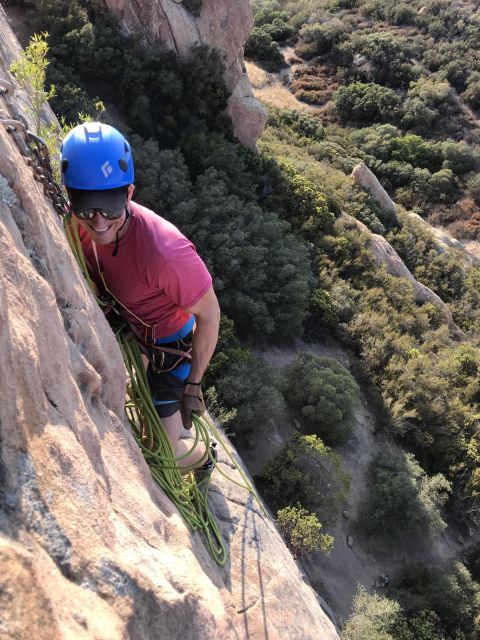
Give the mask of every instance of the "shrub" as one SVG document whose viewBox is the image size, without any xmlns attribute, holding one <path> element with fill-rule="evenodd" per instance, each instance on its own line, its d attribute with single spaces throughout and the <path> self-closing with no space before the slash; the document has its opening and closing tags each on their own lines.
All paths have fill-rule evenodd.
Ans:
<svg viewBox="0 0 480 640">
<path fill-rule="evenodd" d="M 397 636 L 392 634 L 400 613 L 400 606 L 397 602 L 381 596 L 368 594 L 364 587 L 359 587 L 353 603 L 353 612 L 346 622 L 343 629 L 342 640 L 364 640 L 368 638 L 370 640 L 398 640 Z"/>
<path fill-rule="evenodd" d="M 236 359 L 230 360 L 218 378 L 216 386 L 221 403 L 228 408 L 236 407 L 236 415 L 229 423 L 229 429 L 236 438 L 244 438 L 253 432 L 265 431 L 268 424 L 285 416 L 286 412 L 286 407 L 284 399 L 276 384 L 276 374 L 274 369 L 261 360 L 250 353 L 244 351 L 239 358 L 239 351 L 235 355 Z"/>
<path fill-rule="evenodd" d="M 412 566 L 400 576 L 395 585 L 395 591 L 400 603 L 407 610 L 427 610 L 434 611 L 439 617 L 447 632 L 454 634 L 458 632 L 471 633 L 475 618 L 480 612 L 479 602 L 480 588 L 478 584 L 473 581 L 469 572 L 461 562 L 452 562 L 440 567 Z"/>
<path fill-rule="evenodd" d="M 374 83 L 367 83 L 356 82 L 346 86 L 341 87 L 334 93 L 334 101 L 338 112 L 343 122 L 358 124 L 371 124 L 372 122 L 379 121 L 395 120 L 398 116 L 400 104 L 400 99 L 393 90 Z"/>
<path fill-rule="evenodd" d="M 335 521 L 343 504 L 349 494 L 350 478 L 342 469 L 340 457 L 330 449 L 316 436 L 302 436 L 296 433 L 291 443 L 280 452 L 265 465 L 260 475 L 256 477 L 256 482 L 264 498 L 274 512 L 289 506 L 300 504 L 309 511 L 315 511 L 323 522 L 330 523 Z"/>
<path fill-rule="evenodd" d="M 278 110 L 272 109 L 269 113 L 269 118 L 268 123 L 277 127 L 281 126 L 287 127 L 302 136 L 315 141 L 324 140 L 325 132 L 320 119 L 308 113 L 297 110 L 284 109 Z"/>
<path fill-rule="evenodd" d="M 215 286 L 224 312 L 233 319 L 240 334 L 264 337 L 274 334 L 279 337 L 300 334 L 312 276 L 306 247 L 288 231 L 288 224 L 275 213 L 261 210 L 252 200 L 243 201 L 237 196 L 228 194 L 223 173 L 211 168 L 198 177 L 193 200 L 181 203 L 172 213 L 172 220 L 194 241 L 209 267 L 215 282 Z"/>
<path fill-rule="evenodd" d="M 341 41 L 346 36 L 346 30 L 344 25 L 339 19 L 334 19 L 328 22 L 308 24 L 304 25 L 301 30 L 299 35 L 305 44 L 310 45 L 308 49 L 310 56 L 328 53 L 334 45 Z"/>
<path fill-rule="evenodd" d="M 402 127 L 409 129 L 421 134 L 425 134 L 429 132 L 433 124 L 439 117 L 439 112 L 435 109 L 429 108 L 424 101 L 418 98 L 410 98 L 405 101 L 403 117 L 402 116 L 401 123 Z"/>
<path fill-rule="evenodd" d="M 283 386 L 285 395 L 291 407 L 300 412 L 308 429 L 318 434 L 330 444 L 337 444 L 345 441 L 351 432 L 353 419 L 353 407 L 358 398 L 359 389 L 354 379 L 345 367 L 334 359 L 319 357 L 309 353 L 301 353 L 285 368 Z"/>
<path fill-rule="evenodd" d="M 411 46 L 405 38 L 396 37 L 391 32 L 381 32 L 366 34 L 355 34 L 349 42 L 342 46 L 343 50 L 351 56 L 355 54 L 362 54 L 370 63 L 372 68 L 365 72 L 357 71 L 358 75 L 367 77 L 377 83 L 395 87 L 403 85 L 413 78 L 412 67 L 410 60 L 413 54 Z"/>
<path fill-rule="evenodd" d="M 270 35 L 272 39 L 278 42 L 286 39 L 292 36 L 295 32 L 295 28 L 290 24 L 288 14 L 283 11 L 274 10 L 270 8 L 264 8 L 254 14 L 254 26 L 263 28 L 261 29 Z"/>
<path fill-rule="evenodd" d="M 463 92 L 463 97 L 470 106 L 475 109 L 480 109 L 480 73 L 477 72 L 471 75 L 468 80 L 466 89 L 464 93 Z"/>
<path fill-rule="evenodd" d="M 270 34 L 265 31 L 264 28 L 259 28 L 255 27 L 252 31 L 245 45 L 244 51 L 246 57 L 250 57 L 262 63 L 269 71 L 275 71 L 281 68 L 285 63 L 282 53 L 278 44 L 273 39 Z"/>
<path fill-rule="evenodd" d="M 363 506 L 359 522 L 363 530 L 370 535 L 382 535 L 392 542 L 399 543 L 412 536 L 426 543 L 434 536 L 439 534 L 446 526 L 440 515 L 440 507 L 446 501 L 450 488 L 449 482 L 440 474 L 429 478 L 412 455 L 393 449 L 375 456 L 370 468 L 372 479 L 370 494 Z"/>
<path fill-rule="evenodd" d="M 441 148 L 442 155 L 444 159 L 443 163 L 443 167 L 451 170 L 456 175 L 462 175 L 474 170 L 478 162 L 479 156 L 477 148 L 473 148 L 463 141 L 458 143 L 451 140 L 448 140 L 442 143 Z"/>
<path fill-rule="evenodd" d="M 432 174 L 428 181 L 426 196 L 429 201 L 435 203 L 445 202 L 446 203 L 452 203 L 458 198 L 458 191 L 455 179 L 453 173 L 450 169 L 441 169 L 441 170 Z"/>
<path fill-rule="evenodd" d="M 284 537 L 287 546 L 293 555 L 294 559 L 297 559 L 303 555 L 317 550 L 326 553 L 332 548 L 334 541 L 334 537 L 322 533 L 322 526 L 315 514 L 309 512 L 299 505 L 292 507 L 287 507 L 277 512 L 277 521 Z"/>
<path fill-rule="evenodd" d="M 470 194 L 474 200 L 476 204 L 480 206 L 480 174 L 476 174 L 470 178 L 467 182 L 467 188 Z"/>
</svg>

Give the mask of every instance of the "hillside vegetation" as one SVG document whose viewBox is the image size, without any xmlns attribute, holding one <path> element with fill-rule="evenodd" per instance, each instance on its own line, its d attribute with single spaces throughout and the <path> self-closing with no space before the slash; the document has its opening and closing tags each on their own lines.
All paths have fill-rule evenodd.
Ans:
<svg viewBox="0 0 480 640">
<path fill-rule="evenodd" d="M 480 183 L 476 172 L 479 165 L 479 130 L 476 110 L 480 108 L 480 54 L 478 50 L 480 19 L 473 3 L 439 0 L 396 2 L 392 0 L 323 1 L 292 2 L 285 0 L 254 0 L 255 28 L 245 52 L 269 69 L 282 67 L 288 62 L 296 62 L 290 88 L 296 97 L 308 103 L 323 106 L 322 119 L 330 124 L 346 126 L 340 140 L 336 139 L 335 127 L 326 130 L 325 140 L 341 145 L 341 156 L 364 159 L 398 202 L 430 218 L 434 224 L 449 225 L 452 232 L 459 238 L 478 239 L 480 223 Z M 295 57 L 285 61 L 279 43 L 295 47 Z"/>
<path fill-rule="evenodd" d="M 98 97 L 108 107 L 102 117 L 122 130 L 133 143 L 137 169 L 136 200 L 169 218 L 192 238 L 211 271 L 224 314 L 219 344 L 207 375 L 212 409 L 229 420 L 228 427 L 238 441 L 247 444 L 252 433 L 266 434 L 271 417 L 281 421 L 289 412 L 302 417 L 302 432 L 259 474 L 259 483 L 272 509 L 282 511 L 281 524 L 291 540 L 296 526 L 295 553 L 310 551 L 309 533 L 325 552 L 332 543 L 318 536 L 321 527 L 336 519 L 349 490 L 349 479 L 334 448 L 348 441 L 360 386 L 370 394 L 381 431 L 393 447 L 371 462 L 372 489 L 357 526 L 395 546 L 405 538 L 434 542 L 447 526 L 468 532 L 477 526 L 465 507 L 475 506 L 480 490 L 478 423 L 480 412 L 480 268 L 438 247 L 431 233 L 401 209 L 395 219 L 383 212 L 370 196 L 353 185 L 348 173 L 363 158 L 402 204 L 426 215 L 448 215 L 469 203 L 473 212 L 478 157 L 476 119 L 465 107 L 474 108 L 475 43 L 476 23 L 461 5 L 425 1 L 422 13 L 415 3 L 333 1 L 255 2 L 256 30 L 246 49 L 272 67 L 283 64 L 276 42 L 294 42 L 311 78 L 320 78 L 326 98 L 320 115 L 272 109 L 257 154 L 237 144 L 224 111 L 228 97 L 218 53 L 201 47 L 184 64 L 166 51 L 148 49 L 133 35 L 126 36 L 107 16 L 96 16 L 80 1 L 37 0 L 24 5 L 34 32 L 48 31 L 50 50 L 47 83 L 57 87 L 52 106 L 68 123 L 77 121 L 79 111 L 94 116 Z M 344 637 L 365 638 L 472 640 L 479 635 L 478 583 L 463 563 L 440 568 L 407 566 L 404 575 L 394 576 L 389 597 L 381 601 L 360 591 Z M 352 215 L 389 240 L 415 276 L 447 302 L 462 333 L 452 335 L 438 307 L 416 301 L 411 284 L 379 267 L 370 248 L 370 232 L 360 231 Z M 302 354 L 284 370 L 273 370 L 254 354 L 252 345 L 280 343 L 301 337 L 308 341 L 322 340 L 333 335 L 352 353 L 352 372 L 335 361 Z M 464 88 L 455 86 L 445 70 L 461 48 L 447 47 L 454 37 L 466 42 L 462 60 L 469 62 Z M 433 118 L 424 131 L 417 129 L 417 110 Z M 403 22 L 389 12 L 404 7 Z M 433 50 L 442 64 L 428 63 Z M 463 221 L 472 226 L 474 214 Z"/>
</svg>

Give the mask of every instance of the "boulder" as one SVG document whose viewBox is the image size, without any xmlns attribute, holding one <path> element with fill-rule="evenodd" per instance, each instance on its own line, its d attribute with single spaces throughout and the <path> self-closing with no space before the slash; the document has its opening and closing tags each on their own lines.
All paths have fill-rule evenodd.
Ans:
<svg viewBox="0 0 480 640">
<path fill-rule="evenodd" d="M 232 2 L 225 0 L 202 0 L 198 1 L 199 11 L 192 11 L 187 8 L 190 3 L 179 0 L 164 0 L 140 1 L 133 3 L 126 0 L 93 0 L 93 4 L 99 10 L 109 10 L 121 21 L 127 31 L 143 33 L 150 44 L 154 46 L 161 46 L 174 51 L 183 59 L 187 58 L 193 47 L 204 44 L 219 50 L 225 63 L 225 80 L 231 94 L 227 111 L 232 118 L 235 136 L 246 146 L 255 147 L 256 142 L 264 127 L 267 115 L 264 107 L 254 96 L 245 68 L 243 56 L 243 47 L 253 26 L 253 19 L 249 0 L 239 0 Z"/>
<path fill-rule="evenodd" d="M 352 172 L 352 177 L 355 182 L 365 190 L 369 192 L 371 196 L 389 219 L 393 222 L 397 222 L 395 204 L 388 195 L 386 191 L 372 171 L 362 162 L 361 162 L 355 166 Z"/>
</svg>

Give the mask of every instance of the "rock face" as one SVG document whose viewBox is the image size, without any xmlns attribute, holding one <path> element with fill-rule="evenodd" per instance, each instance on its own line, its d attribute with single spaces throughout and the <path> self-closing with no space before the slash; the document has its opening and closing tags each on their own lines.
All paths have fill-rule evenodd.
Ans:
<svg viewBox="0 0 480 640">
<path fill-rule="evenodd" d="M 92 0 L 99 10 L 107 9 L 117 16 L 128 31 L 143 32 L 151 45 L 161 45 L 176 52 L 182 58 L 186 58 L 195 45 L 206 44 L 217 49 L 222 53 L 226 66 L 225 80 L 232 93 L 229 103 L 228 112 L 233 121 L 235 134 L 242 143 L 253 148 L 262 131 L 266 121 L 266 111 L 262 104 L 254 98 L 243 60 L 243 46 L 252 28 L 253 20 L 249 0 L 197 0 L 199 11 L 193 11 L 186 8 L 193 4 L 193 0 L 156 0 L 132 2 L 125 0 Z"/>
<path fill-rule="evenodd" d="M 0 123 L 0 405 L 0 640 L 21 640 L 118 640 L 258 639 L 339 640 L 336 631 L 320 607 L 314 593 L 304 581 L 271 520 L 263 516 L 246 492 L 214 474 L 211 504 L 230 552 L 226 567 L 218 568 L 205 548 L 202 535 L 190 533 L 174 506 L 155 484 L 133 438 L 124 413 L 125 370 L 114 336 L 81 276 L 64 236 L 63 228 L 10 136 Z M 6 53 L 18 50 L 0 9 L 0 77 L 5 76 Z M 224 454 L 219 463 L 224 471 L 233 474 Z M 5 102 L 0 95 L 1 118 L 5 116 Z"/>
</svg>

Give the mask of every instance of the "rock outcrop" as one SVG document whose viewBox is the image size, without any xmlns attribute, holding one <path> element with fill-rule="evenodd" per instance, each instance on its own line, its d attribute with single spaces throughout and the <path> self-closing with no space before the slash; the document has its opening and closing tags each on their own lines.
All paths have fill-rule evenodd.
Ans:
<svg viewBox="0 0 480 640">
<path fill-rule="evenodd" d="M 371 197 L 375 200 L 381 209 L 392 222 L 396 222 L 396 209 L 395 204 L 388 195 L 386 191 L 372 171 L 362 162 L 361 162 L 355 166 L 352 172 L 352 178 L 357 184 L 370 193 Z"/>
<path fill-rule="evenodd" d="M 7 640 L 93 640 L 258 639 L 339 640 L 336 632 L 287 550 L 272 521 L 263 516 L 246 492 L 215 474 L 210 500 L 229 550 L 229 561 L 219 569 L 207 551 L 201 534 L 191 534 L 173 505 L 153 481 L 124 415 L 125 371 L 115 338 L 82 277 L 67 244 L 61 224 L 10 136 L 0 123 L 0 396 L 0 638 Z M 0 8 L 0 76 L 6 76 L 4 60 L 18 49 Z M 234 475 L 225 456 L 219 458 L 221 469 Z M 0 95 L 1 118 L 6 114 L 4 100 Z"/>
<path fill-rule="evenodd" d="M 444 319 L 453 335 L 458 338 L 462 338 L 464 334 L 456 325 L 453 319 L 452 312 L 439 296 L 426 286 L 416 280 L 395 250 L 383 236 L 373 233 L 360 221 L 355 219 L 349 215 L 343 214 L 345 218 L 352 222 L 362 231 L 369 235 L 369 247 L 372 251 L 378 264 L 385 267 L 387 272 L 392 275 L 404 278 L 412 284 L 415 300 L 419 302 L 430 303 L 437 307 L 441 312 Z"/>
<path fill-rule="evenodd" d="M 266 111 L 262 104 L 254 98 L 243 60 L 243 46 L 253 26 L 253 20 L 249 0 L 197 0 L 198 12 L 191 9 L 193 1 L 171 0 L 159 0 L 141 1 L 133 3 L 126 0 L 93 0 L 93 4 L 99 9 L 108 9 L 119 19 L 127 30 L 143 33 L 151 45 L 156 46 L 160 45 L 174 51 L 182 58 L 186 58 L 195 45 L 206 44 L 219 50 L 223 56 L 226 70 L 225 79 L 228 87 L 232 92 L 229 102 L 228 112 L 232 119 L 235 134 L 242 143 L 253 148 L 262 131 L 266 121 Z"/>
</svg>

